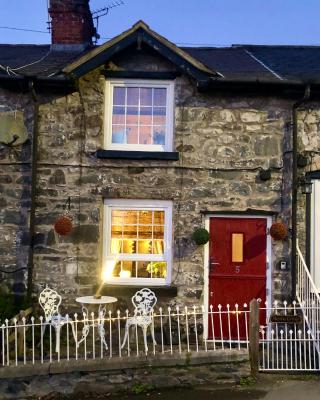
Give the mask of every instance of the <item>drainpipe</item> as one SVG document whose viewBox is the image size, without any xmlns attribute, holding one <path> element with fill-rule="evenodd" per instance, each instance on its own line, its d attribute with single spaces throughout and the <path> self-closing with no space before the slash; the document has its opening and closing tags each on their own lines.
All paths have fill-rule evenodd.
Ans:
<svg viewBox="0 0 320 400">
<path fill-rule="evenodd" d="M 291 295 L 293 301 L 296 297 L 296 257 L 297 235 L 297 205 L 298 183 L 297 171 L 298 145 L 298 135 L 297 118 L 297 114 L 298 108 L 310 98 L 310 85 L 306 86 L 303 98 L 294 103 L 292 107 L 292 118 L 293 122 L 292 137 L 292 200 L 291 204 L 292 208 L 292 237 L 291 260 L 291 268 L 292 286 L 292 290 Z"/>
<path fill-rule="evenodd" d="M 31 194 L 30 196 L 31 200 L 29 222 L 29 235 L 30 239 L 29 244 L 29 249 L 27 269 L 27 299 L 31 300 L 33 289 L 34 252 L 35 225 L 36 197 L 37 164 L 38 136 L 38 127 L 39 105 L 38 99 L 34 87 L 34 82 L 30 80 L 29 85 L 29 90 L 33 101 L 34 109 L 34 114 L 33 116 L 34 120 L 33 127 L 32 150 L 31 173 Z"/>
</svg>

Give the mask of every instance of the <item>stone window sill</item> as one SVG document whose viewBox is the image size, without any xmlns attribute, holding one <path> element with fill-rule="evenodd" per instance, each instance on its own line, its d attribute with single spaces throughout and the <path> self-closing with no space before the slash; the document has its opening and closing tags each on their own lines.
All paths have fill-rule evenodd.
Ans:
<svg viewBox="0 0 320 400">
<path fill-rule="evenodd" d="M 124 297 L 131 298 L 140 288 L 139 286 L 135 286 L 113 285 L 109 285 L 105 284 L 100 291 L 100 295 L 105 295 L 119 297 Z M 177 287 L 173 286 L 150 286 L 150 289 L 155 292 L 157 297 L 169 297 L 171 298 L 177 296 Z"/>
<path fill-rule="evenodd" d="M 179 161 L 179 152 L 164 152 L 142 151 L 129 151 L 111 150 L 107 150 L 99 149 L 96 153 L 96 158 L 107 159 L 121 159 L 144 160 L 158 160 Z"/>
</svg>

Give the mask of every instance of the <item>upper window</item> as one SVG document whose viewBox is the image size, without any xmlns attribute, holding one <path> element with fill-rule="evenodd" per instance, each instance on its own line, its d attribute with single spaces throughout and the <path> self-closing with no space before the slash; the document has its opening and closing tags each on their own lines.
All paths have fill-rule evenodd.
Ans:
<svg viewBox="0 0 320 400">
<path fill-rule="evenodd" d="M 174 84 L 170 81 L 132 80 L 106 80 L 106 87 L 105 133 L 105 148 L 115 150 L 152 151 L 172 151 L 173 131 L 173 92 Z"/>
<path fill-rule="evenodd" d="M 103 249 L 104 253 L 103 280 L 107 282 L 132 284 L 163 285 L 169 283 L 170 279 L 172 228 L 172 203 L 167 201 L 125 200 L 105 200 L 104 235 Z"/>
</svg>

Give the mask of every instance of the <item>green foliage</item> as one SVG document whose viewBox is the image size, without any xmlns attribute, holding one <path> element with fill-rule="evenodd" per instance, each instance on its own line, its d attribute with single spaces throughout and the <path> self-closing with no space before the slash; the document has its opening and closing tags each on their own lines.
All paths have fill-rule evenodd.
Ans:
<svg viewBox="0 0 320 400">
<path fill-rule="evenodd" d="M 149 392 L 155 389 L 155 387 L 153 385 L 140 383 L 135 383 L 132 387 L 132 392 L 135 394 L 139 394 Z"/>
<path fill-rule="evenodd" d="M 13 317 L 18 314 L 20 310 L 23 310 L 27 308 L 31 305 L 27 300 L 25 296 L 16 296 L 10 291 L 6 285 L 2 284 L 0 287 L 0 318 L 2 323 L 5 319 L 9 319 Z"/>
<path fill-rule="evenodd" d="M 256 379 L 254 377 L 250 376 L 246 377 L 244 377 L 240 378 L 240 385 L 243 386 L 252 386 L 256 383 Z"/>
<path fill-rule="evenodd" d="M 195 229 L 192 235 L 192 239 L 196 242 L 197 245 L 202 245 L 206 244 L 209 240 L 210 236 L 208 231 L 204 228 L 199 228 Z"/>
</svg>

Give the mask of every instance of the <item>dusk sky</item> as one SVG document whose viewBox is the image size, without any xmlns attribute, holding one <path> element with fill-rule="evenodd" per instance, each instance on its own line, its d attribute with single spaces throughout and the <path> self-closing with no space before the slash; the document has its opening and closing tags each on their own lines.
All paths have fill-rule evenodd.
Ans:
<svg viewBox="0 0 320 400">
<path fill-rule="evenodd" d="M 320 26 L 319 22 L 320 8 L 320 0 L 124 0 L 125 4 L 110 11 L 108 15 L 100 19 L 99 26 L 99 32 L 102 38 L 109 38 L 127 29 L 138 20 L 142 19 L 152 28 L 170 40 L 179 44 L 212 45 L 229 45 L 235 43 L 274 44 L 320 44 Z M 47 23 L 47 0 L 0 0 L 3 5 L 0 16 L 0 43 L 50 43 L 50 37 L 48 33 L 40 33 L 9 30 L 2 27 L 12 27 L 46 31 Z M 91 10 L 95 10 L 112 3 L 112 0 L 91 0 Z M 107 40 L 101 39 L 99 43 Z"/>
</svg>

